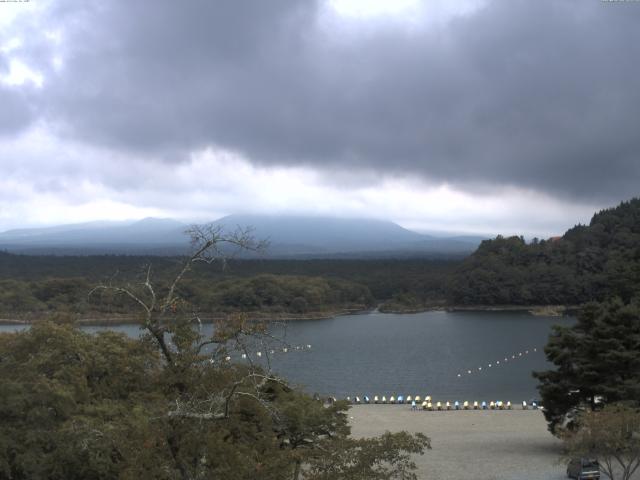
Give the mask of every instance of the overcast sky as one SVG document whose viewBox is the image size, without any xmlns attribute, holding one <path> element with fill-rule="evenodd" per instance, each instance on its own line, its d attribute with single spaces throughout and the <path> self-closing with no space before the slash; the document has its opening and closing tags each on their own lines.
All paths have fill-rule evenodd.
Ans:
<svg viewBox="0 0 640 480">
<path fill-rule="evenodd" d="M 153 216 L 202 221 L 233 213 L 288 213 L 389 219 L 416 230 L 514 234 L 550 236 L 589 219 L 593 212 L 639 194 L 640 176 L 640 2 L 589 0 L 370 0 L 140 1 L 32 0 L 26 3 L 0 2 L 0 230 L 23 226 Z"/>
</svg>

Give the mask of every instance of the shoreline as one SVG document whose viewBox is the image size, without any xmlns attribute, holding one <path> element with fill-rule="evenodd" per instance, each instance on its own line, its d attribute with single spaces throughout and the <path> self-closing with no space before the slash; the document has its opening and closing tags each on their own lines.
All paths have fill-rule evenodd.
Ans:
<svg viewBox="0 0 640 480">
<path fill-rule="evenodd" d="M 559 316 L 571 315 L 581 308 L 575 305 L 443 305 L 439 305 L 426 306 L 418 308 L 412 308 L 390 309 L 378 310 L 382 313 L 401 314 L 412 314 L 432 311 L 451 312 L 527 312 L 535 316 Z"/>
<path fill-rule="evenodd" d="M 228 317 L 235 314 L 245 314 L 252 321 L 282 322 L 293 321 L 316 320 L 328 319 L 340 316 L 366 314 L 375 310 L 370 308 L 365 309 L 357 308 L 344 308 L 346 309 L 312 312 L 303 314 L 287 313 L 274 313 L 261 311 L 249 312 L 235 312 L 213 315 L 203 315 L 199 317 L 203 324 L 209 324 L 223 320 Z M 72 323 L 85 326 L 89 325 L 96 326 L 103 326 L 133 324 L 143 324 L 140 314 L 98 314 L 94 313 L 78 317 Z M 27 314 L 22 318 L 15 318 L 17 315 L 12 318 L 0 318 L 0 325 L 29 325 L 43 321 L 52 315 L 50 313 L 36 316 L 35 314 Z"/>
<path fill-rule="evenodd" d="M 542 316 L 559 317 L 573 314 L 580 308 L 576 306 L 552 305 L 471 305 L 467 306 L 461 305 L 446 306 L 440 305 L 429 306 L 413 309 L 404 309 L 380 310 L 381 304 L 374 308 L 347 308 L 336 310 L 309 312 L 304 314 L 267 312 L 263 311 L 245 312 L 233 312 L 214 315 L 205 315 L 200 317 L 201 321 L 206 324 L 214 323 L 231 315 L 243 313 L 248 316 L 251 321 L 279 322 L 329 319 L 341 316 L 356 315 L 378 312 L 385 314 L 414 314 L 433 311 L 442 312 L 527 312 L 534 316 Z M 103 314 L 93 313 L 75 319 L 73 323 L 81 325 L 105 326 L 131 324 L 142 324 L 139 314 Z M 18 314 L 12 317 L 0 318 L 0 325 L 30 325 L 46 319 L 51 313 L 40 315 L 24 313 L 22 319 Z"/>
</svg>

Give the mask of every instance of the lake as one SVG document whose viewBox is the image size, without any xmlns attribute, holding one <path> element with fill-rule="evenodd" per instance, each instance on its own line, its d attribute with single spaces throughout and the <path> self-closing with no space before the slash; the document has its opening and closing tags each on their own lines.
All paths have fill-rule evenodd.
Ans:
<svg viewBox="0 0 640 480">
<path fill-rule="evenodd" d="M 289 346 L 288 353 L 282 353 L 282 346 L 256 347 L 262 350 L 273 349 L 277 352 L 270 357 L 273 370 L 311 393 L 340 397 L 370 395 L 430 395 L 436 400 L 499 400 L 517 402 L 538 397 L 531 371 L 550 368 L 542 351 L 553 324 L 570 325 L 576 320 L 569 318 L 532 316 L 524 312 L 426 312 L 414 314 L 385 314 L 373 312 L 365 314 L 342 316 L 324 320 L 297 321 L 272 327 L 272 333 L 285 339 Z M 141 331 L 137 325 L 108 327 L 135 336 Z M 22 327 L 0 326 L 0 331 L 9 331 Z M 84 327 L 88 331 L 98 331 L 107 327 Z"/>
</svg>

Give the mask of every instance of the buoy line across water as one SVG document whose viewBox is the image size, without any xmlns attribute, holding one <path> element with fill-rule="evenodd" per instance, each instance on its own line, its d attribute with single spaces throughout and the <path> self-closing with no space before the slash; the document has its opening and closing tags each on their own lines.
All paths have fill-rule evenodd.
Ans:
<svg viewBox="0 0 640 480">
<path fill-rule="evenodd" d="M 530 350 L 526 350 L 509 355 L 504 356 L 503 358 L 494 362 L 486 364 L 486 368 L 495 368 L 506 364 L 510 361 L 512 362 L 528 355 L 531 353 L 535 353 L 539 350 L 536 346 Z M 457 374 L 457 378 L 460 378 L 466 375 L 471 375 L 475 373 L 481 373 L 483 370 L 483 366 L 479 366 L 472 369 L 468 369 L 461 372 Z"/>
<path fill-rule="evenodd" d="M 228 362 L 234 360 L 246 360 L 249 356 L 253 356 L 257 358 L 265 357 L 304 351 L 309 351 L 313 348 L 311 344 L 307 344 L 305 345 L 290 346 L 260 350 L 251 353 L 250 355 L 246 353 L 236 352 L 230 353 L 224 357 L 224 360 Z"/>
</svg>

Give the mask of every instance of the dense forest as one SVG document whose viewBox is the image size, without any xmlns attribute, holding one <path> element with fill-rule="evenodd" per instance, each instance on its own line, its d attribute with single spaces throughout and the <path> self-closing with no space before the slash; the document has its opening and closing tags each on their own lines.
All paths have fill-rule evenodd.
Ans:
<svg viewBox="0 0 640 480">
<path fill-rule="evenodd" d="M 593 300 L 602 300 L 611 296 L 617 296 L 627 301 L 640 293 L 640 199 L 635 198 L 614 208 L 603 210 L 594 215 L 589 225 L 577 225 L 566 232 L 562 237 L 545 240 L 534 239 L 528 243 L 521 237 L 498 238 L 482 242 L 479 248 L 458 267 L 450 280 L 448 291 L 448 303 L 459 305 L 538 305 L 551 304 L 576 305 Z"/>
<path fill-rule="evenodd" d="M 215 282 L 215 286 L 200 279 L 186 280 L 180 290 L 182 301 L 187 302 L 205 315 L 213 313 L 225 313 L 239 311 L 261 311 L 267 313 L 303 313 L 342 310 L 360 310 L 375 305 L 368 289 L 361 285 L 342 280 L 313 277 L 260 275 L 249 278 L 238 278 Z M 83 278 L 53 279 L 31 282 L 0 280 L 0 305 L 5 316 L 14 313 L 72 312 L 76 314 L 116 313 L 125 314 L 131 311 L 134 305 L 128 297 L 99 290 L 89 295 L 95 286 Z"/>
<path fill-rule="evenodd" d="M 393 298 L 403 298 L 407 296 L 440 300 L 445 297 L 446 280 L 459 261 L 422 259 L 353 259 L 283 260 L 237 259 L 228 261 L 224 267 L 219 264 L 200 264 L 181 284 L 181 298 L 195 306 L 204 315 L 237 311 L 260 311 L 267 314 L 284 313 L 299 315 L 367 309 Z M 89 295 L 90 291 L 99 284 L 140 286 L 150 266 L 154 280 L 162 289 L 177 271 L 182 259 L 176 257 L 106 256 L 34 256 L 0 253 L 0 318 L 18 318 L 29 315 L 39 318 L 44 314 L 67 312 L 86 317 L 95 314 L 123 314 L 131 310 L 131 302 L 125 297 L 102 293 Z"/>
</svg>

